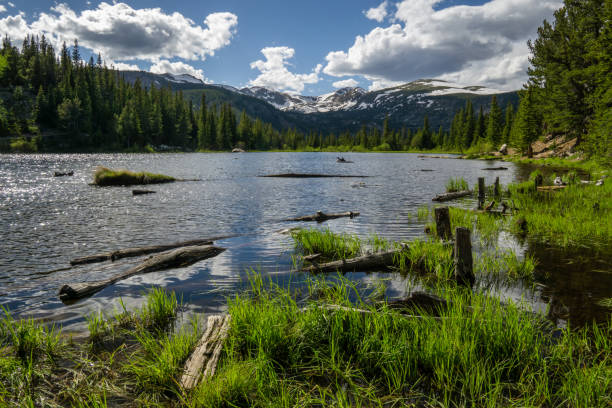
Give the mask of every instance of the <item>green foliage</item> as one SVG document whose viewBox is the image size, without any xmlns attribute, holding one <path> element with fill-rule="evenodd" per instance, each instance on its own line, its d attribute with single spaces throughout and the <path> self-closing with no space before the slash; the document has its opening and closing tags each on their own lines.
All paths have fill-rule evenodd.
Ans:
<svg viewBox="0 0 612 408">
<path fill-rule="evenodd" d="M 345 259 L 353 257 L 361 252 L 361 242 L 357 237 L 346 234 L 336 234 L 327 229 L 323 230 L 311 229 L 301 229 L 291 233 L 297 249 L 305 254 L 315 254 L 319 253 L 328 258 L 339 259 Z"/>
<path fill-rule="evenodd" d="M 446 192 L 454 192 L 470 190 L 467 182 L 463 178 L 459 177 L 460 178 L 452 178 L 447 181 L 446 186 Z"/>
<path fill-rule="evenodd" d="M 173 177 L 145 172 L 141 172 L 137 173 L 126 170 L 113 170 L 103 167 L 98 167 L 94 175 L 94 184 L 101 186 L 119 186 L 142 185 L 150 184 L 167 183 L 177 181 Z"/>
</svg>

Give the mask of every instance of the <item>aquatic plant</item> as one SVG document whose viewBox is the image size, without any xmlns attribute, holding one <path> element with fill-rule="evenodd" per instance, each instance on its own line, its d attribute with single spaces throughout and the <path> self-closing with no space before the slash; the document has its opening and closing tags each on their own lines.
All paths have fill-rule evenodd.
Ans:
<svg viewBox="0 0 612 408">
<path fill-rule="evenodd" d="M 455 192 L 469 190 L 469 188 L 468 184 L 465 179 L 464 179 L 460 177 L 458 178 L 452 178 L 447 181 L 446 186 L 446 192 Z"/>
<path fill-rule="evenodd" d="M 105 167 L 98 167 L 94 174 L 94 184 L 100 186 L 124 186 L 137 185 L 154 184 L 174 182 L 176 179 L 172 177 L 160 174 L 156 174 L 145 172 L 140 172 L 138 173 L 126 170 L 112 170 Z"/>
</svg>

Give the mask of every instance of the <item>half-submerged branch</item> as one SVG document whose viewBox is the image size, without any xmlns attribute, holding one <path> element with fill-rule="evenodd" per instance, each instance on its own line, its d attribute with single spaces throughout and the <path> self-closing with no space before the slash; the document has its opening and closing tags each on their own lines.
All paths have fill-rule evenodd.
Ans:
<svg viewBox="0 0 612 408">
<path fill-rule="evenodd" d="M 453 192 L 438 195 L 432 199 L 432 201 L 441 202 L 443 202 L 448 201 L 467 196 L 472 194 L 472 192 L 468 190 L 463 191 Z"/>
<path fill-rule="evenodd" d="M 209 238 L 204 239 L 194 240 L 173 243 L 169 244 L 130 248 L 110 252 L 74 259 L 69 262 L 72 266 L 95 263 L 104 262 L 109 260 L 113 261 L 124 258 L 141 256 L 156 253 L 164 252 L 169 250 L 183 247 L 194 246 L 211 245 L 213 240 Z"/>
<path fill-rule="evenodd" d="M 312 266 L 301 269 L 304 272 L 324 273 L 337 272 L 346 272 L 363 271 L 375 269 L 385 269 L 393 267 L 395 257 L 400 255 L 401 250 L 393 250 L 389 251 L 376 253 L 349 259 L 345 259 L 321 264 L 313 264 Z"/>
<path fill-rule="evenodd" d="M 189 266 L 201 260 L 216 256 L 226 249 L 205 244 L 205 246 L 193 246 L 176 249 L 170 252 L 152 256 L 140 264 L 123 273 L 114 276 L 108 279 L 99 281 L 70 284 L 63 285 L 60 289 L 59 294 L 60 299 L 64 301 L 79 299 L 91 295 L 116 282 L 138 274 L 151 272 L 174 268 Z"/>
<path fill-rule="evenodd" d="M 317 211 L 316 214 L 289 219 L 286 221 L 310 221 L 323 222 L 332 219 L 340 218 L 345 217 L 353 218 L 358 216 L 361 214 L 358 212 L 354 212 L 350 211 L 348 212 L 331 214 L 327 214 L 321 211 Z"/>
<path fill-rule="evenodd" d="M 231 320 L 231 315 L 214 315 L 208 317 L 206 330 L 192 354 L 186 362 L 181 381 L 181 387 L 185 390 L 191 390 L 198 384 L 201 378 L 208 378 L 214 375 L 223 346 L 224 342 L 227 337 Z"/>
</svg>

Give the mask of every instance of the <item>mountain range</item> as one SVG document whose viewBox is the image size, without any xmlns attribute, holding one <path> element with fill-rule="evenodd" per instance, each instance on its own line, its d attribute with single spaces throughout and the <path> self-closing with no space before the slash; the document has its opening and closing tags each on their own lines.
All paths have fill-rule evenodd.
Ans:
<svg viewBox="0 0 612 408">
<path fill-rule="evenodd" d="M 463 86 L 440 80 L 426 79 L 416 81 L 390 88 L 373 91 L 368 91 L 359 87 L 339 89 L 331 93 L 319 96 L 307 96 L 285 93 L 262 87 L 246 87 L 241 89 L 225 85 L 207 84 L 190 75 L 156 74 L 140 71 L 121 71 L 124 78 L 130 82 L 140 81 L 143 86 L 170 87 L 175 90 L 180 90 L 198 106 L 203 92 L 208 104 L 231 103 L 233 108 L 239 112 L 243 110 L 250 116 L 272 124 L 276 129 L 295 128 L 304 131 L 340 132 L 345 130 L 356 131 L 362 126 L 381 126 L 383 120 L 388 116 L 390 125 L 394 128 L 404 127 L 414 129 L 421 127 L 426 114 L 434 130 L 441 126 L 447 130 L 450 126 L 453 116 L 471 99 L 476 113 L 482 106 L 485 113 L 489 110 L 492 96 L 496 94 L 499 105 L 503 108 L 509 103 L 516 105 L 518 101 L 517 92 L 504 92 L 480 86 Z"/>
</svg>

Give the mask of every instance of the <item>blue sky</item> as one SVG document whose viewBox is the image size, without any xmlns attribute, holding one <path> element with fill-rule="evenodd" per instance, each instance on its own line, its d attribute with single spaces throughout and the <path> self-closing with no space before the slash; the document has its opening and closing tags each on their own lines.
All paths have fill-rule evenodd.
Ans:
<svg viewBox="0 0 612 408">
<path fill-rule="evenodd" d="M 444 0 L 419 0 L 373 1 L 359 0 L 259 1 L 217 0 L 184 2 L 163 0 L 85 1 L 52 2 L 40 0 L 0 0 L 0 32 L 9 35 L 18 46 L 26 32 L 47 35 L 56 44 L 78 37 L 85 57 L 90 52 L 101 51 L 105 60 L 120 68 L 149 70 L 156 72 L 189 73 L 210 82 L 238 86 L 262 86 L 299 94 L 320 95 L 342 86 L 361 86 L 367 89 L 378 89 L 422 78 L 439 78 L 467 85 L 478 84 L 500 89 L 517 89 L 526 78 L 528 50 L 525 42 L 534 36 L 543 19 L 550 19 L 554 10 L 560 6 L 560 0 Z"/>
</svg>

